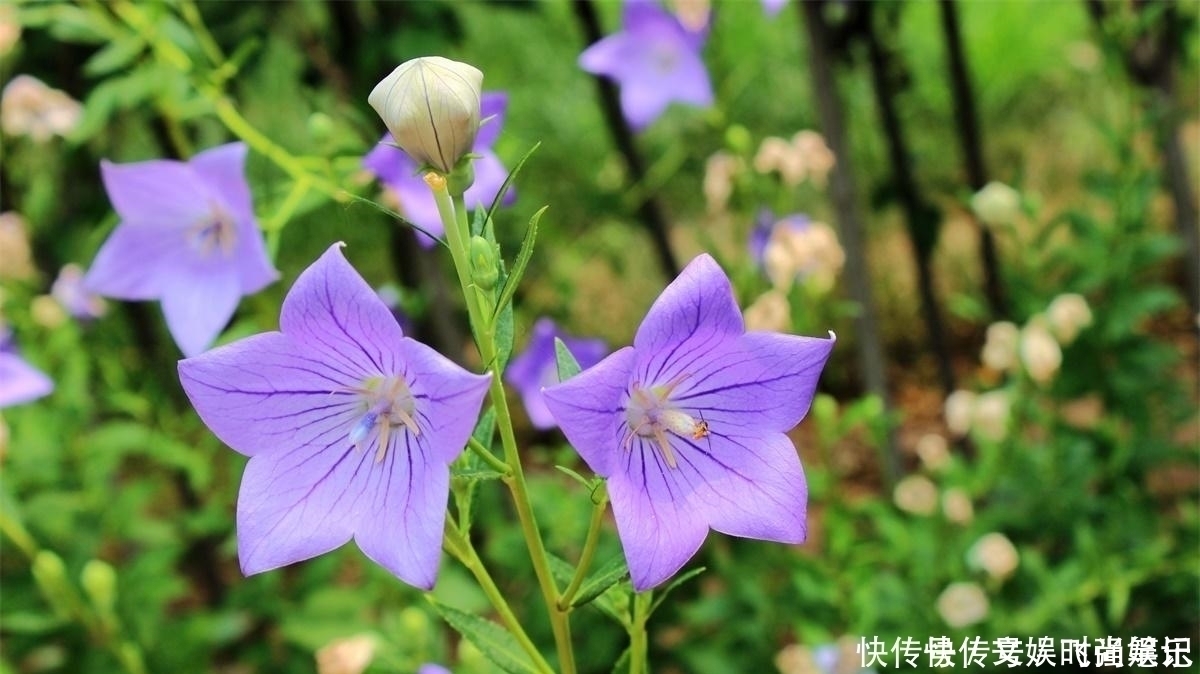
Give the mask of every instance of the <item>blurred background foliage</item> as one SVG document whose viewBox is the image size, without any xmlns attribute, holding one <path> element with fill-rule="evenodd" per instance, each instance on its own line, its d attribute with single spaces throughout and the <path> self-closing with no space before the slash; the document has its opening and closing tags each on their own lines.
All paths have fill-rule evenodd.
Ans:
<svg viewBox="0 0 1200 674">
<path fill-rule="evenodd" d="M 763 139 L 819 128 L 801 12 L 792 6 L 772 19 L 757 2 L 715 1 L 704 55 L 719 101 L 708 111 L 676 106 L 635 140 L 647 168 L 638 180 L 615 148 L 593 81 L 575 62 L 586 43 L 572 2 L 132 2 L 22 3 L 0 7 L 20 36 L 0 62 L 0 81 L 29 73 L 83 102 L 82 118 L 66 138 L 39 142 L 4 132 L 1 211 L 18 211 L 28 225 L 35 274 L 4 275 L 0 312 L 25 357 L 55 380 L 53 396 L 3 411 L 2 660 L 4 672 L 313 672 L 315 652 L 350 636 L 370 635 L 373 672 L 414 671 L 421 662 L 440 661 L 463 673 L 493 671 L 487 659 L 443 625 L 425 600 L 350 549 L 247 580 L 238 571 L 233 533 L 234 498 L 244 459 L 222 447 L 191 411 L 175 377 L 176 350 L 155 306 L 113 302 L 99 321 L 71 321 L 41 301 L 63 264 L 87 264 L 116 221 L 99 180 L 99 159 L 123 162 L 189 154 L 255 132 L 247 174 L 282 280 L 243 303 L 222 342 L 276 327 L 280 299 L 298 273 L 335 239 L 372 284 L 399 283 L 420 334 L 465 363 L 463 313 L 446 297 L 446 255 L 420 250 L 391 217 L 336 191 L 379 197 L 359 162 L 383 132 L 365 96 L 399 61 L 433 53 L 472 63 L 485 72 L 485 90 L 508 91 L 510 108 L 496 151 L 510 166 L 541 141 L 519 178 L 517 203 L 498 217 L 497 236 L 512 256 L 534 211 L 549 203 L 538 250 L 517 299 L 518 349 L 536 317 L 550 315 L 572 332 L 624 345 L 666 279 L 637 217 L 642 200 L 653 199 L 667 212 L 673 249 L 681 261 L 709 249 L 731 270 L 743 308 L 771 287 L 745 251 L 760 206 L 838 224 L 825 186 L 809 179 L 795 188 L 746 168 L 727 208 L 712 210 L 702 188 L 709 156 L 724 150 L 749 164 Z M 961 28 L 989 177 L 1015 187 L 1021 198 L 1011 221 L 993 228 L 1008 305 L 1001 316 L 989 311 L 953 108 L 938 3 L 921 0 L 868 11 L 900 88 L 896 97 L 918 187 L 938 213 L 933 262 L 957 388 L 972 393 L 967 425 L 956 424 L 925 339 L 910 248 L 862 42 L 848 38 L 836 51 L 848 145 L 867 227 L 867 262 L 889 376 L 888 399 L 868 394 L 854 350 L 856 308 L 842 288 L 793 287 L 791 329 L 805 335 L 835 329 L 841 339 L 809 419 L 794 433 L 810 479 L 810 542 L 797 548 L 713 536 L 693 566 L 708 570 L 677 589 L 651 621 L 651 659 L 656 672 L 804 671 L 819 646 L 869 636 L 1091 637 L 1196 636 L 1200 620 L 1196 313 L 1186 305 L 1186 260 L 1162 159 L 1163 134 L 1176 134 L 1194 178 L 1199 160 L 1196 3 L 1104 3 L 1100 21 L 1087 3 L 1014 0 L 960 4 Z M 986 327 L 997 320 L 1033 326 L 1063 292 L 1085 296 L 1094 320 L 1074 340 L 1060 340 L 1061 364 L 1049 378 L 1019 365 L 1004 372 L 980 363 Z M 581 467 L 560 436 L 525 430 L 537 511 L 552 552 L 574 560 L 583 539 L 591 502 L 554 464 Z M 508 503 L 497 490 L 483 489 L 477 541 L 509 596 L 531 596 L 534 580 Z M 623 631 L 600 610 L 585 608 L 576 615 L 577 652 L 584 672 L 608 671 L 625 644 Z M 1129 72 L 1129 51 L 1165 21 L 1176 81 L 1167 104 Z M 489 606 L 463 569 L 445 560 L 434 597 L 458 609 L 486 614 Z M 552 648 L 548 626 L 532 606 L 524 616 L 536 641 Z M 597 4 L 606 32 L 620 27 L 620 4 Z M 831 26 L 859 11 L 852 3 L 829 3 Z M 609 529 L 598 560 L 621 552 Z"/>
</svg>

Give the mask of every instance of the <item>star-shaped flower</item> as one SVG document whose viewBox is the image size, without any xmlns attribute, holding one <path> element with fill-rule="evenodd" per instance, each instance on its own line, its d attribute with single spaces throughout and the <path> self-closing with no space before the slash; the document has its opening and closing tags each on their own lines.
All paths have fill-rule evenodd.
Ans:
<svg viewBox="0 0 1200 674">
<path fill-rule="evenodd" d="M 268 259 L 253 211 L 250 191 L 243 175 L 247 146 L 235 142 L 199 153 L 189 161 L 155 160 L 118 165 L 104 160 L 101 166 L 104 185 L 121 221 L 99 251 L 83 282 L 88 291 L 123 300 L 161 300 L 169 331 L 185 356 L 197 355 L 209 346 L 230 320 L 242 296 L 257 292 L 279 277 Z"/>
<path fill-rule="evenodd" d="M 630 125 L 638 130 L 645 128 L 661 115 L 671 102 L 680 102 L 705 107 L 712 105 L 714 97 L 710 79 L 700 54 L 704 36 L 687 30 L 676 17 L 649 2 L 631 1 L 625 5 L 622 31 L 599 40 L 580 55 L 579 64 L 587 72 L 612 78 L 619 84 L 622 110 Z"/>
<path fill-rule="evenodd" d="M 511 361 L 504 378 L 520 392 L 527 414 L 535 427 L 541 429 L 551 429 L 557 425 L 545 402 L 542 392 L 543 387 L 559 383 L 555 347 L 555 337 L 561 339 L 573 355 L 580 367 L 586 369 L 597 363 L 609 352 L 603 340 L 572 337 L 561 332 L 550 318 L 541 318 L 535 323 L 532 336 L 525 350 Z"/>
<path fill-rule="evenodd" d="M 638 330 L 633 345 L 617 351 L 592 368 L 544 392 L 548 406 L 571 443 L 594 472 L 606 478 L 616 521 L 635 589 L 643 591 L 667 580 L 699 549 L 710 528 L 730 535 L 791 543 L 803 542 L 806 532 L 807 485 L 796 450 L 785 434 L 807 414 L 820 374 L 835 341 L 745 330 L 728 278 L 712 258 L 704 254 L 693 261 L 654 303 Z"/>
<path fill-rule="evenodd" d="M 389 133 L 364 158 L 362 165 L 378 177 L 399 203 L 401 215 L 433 236 L 442 236 L 444 230 L 433 195 L 419 173 L 419 165 L 393 143 Z M 465 202 L 469 208 L 490 206 L 509 173 L 498 157 L 491 149 L 501 132 L 507 107 L 507 95 L 502 92 L 486 92 L 481 99 L 481 115 L 486 121 L 479 129 L 472 151 L 476 156 L 472 163 L 475 179 L 464 195 Z M 418 230 L 418 240 L 426 247 L 434 246 L 435 240 Z M 502 200 L 502 205 L 511 205 L 516 196 L 511 187 Z"/>
<path fill-rule="evenodd" d="M 26 403 L 48 395 L 53 391 L 54 385 L 52 380 L 19 356 L 9 329 L 0 323 L 0 408 Z"/>
<path fill-rule="evenodd" d="M 301 275 L 283 302 L 279 331 L 253 336 L 179 362 L 182 385 L 203 421 L 227 445 L 250 458 L 239 490 L 237 518 L 238 551 L 243 572 L 253 574 L 317 556 L 353 540 L 368 557 L 416 588 L 432 589 L 437 574 L 449 486 L 449 464 L 461 453 L 477 419 L 490 378 L 467 372 L 426 346 L 404 335 L 387 307 L 344 258 L 337 243 Z"/>
</svg>

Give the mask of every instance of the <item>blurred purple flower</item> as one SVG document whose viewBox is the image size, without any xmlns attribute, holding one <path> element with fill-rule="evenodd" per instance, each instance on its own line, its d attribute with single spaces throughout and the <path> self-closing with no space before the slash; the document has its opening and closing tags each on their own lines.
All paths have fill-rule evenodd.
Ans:
<svg viewBox="0 0 1200 674">
<path fill-rule="evenodd" d="M 762 5 L 767 15 L 771 17 L 778 15 L 781 10 L 788 4 L 788 0 L 762 0 Z"/>
<path fill-rule="evenodd" d="M 26 403 L 48 395 L 54 390 L 54 383 L 49 377 L 29 364 L 19 356 L 9 330 L 6 326 L 0 325 L 0 408 Z"/>
<path fill-rule="evenodd" d="M 618 83 L 623 114 L 635 130 L 642 130 L 660 116 L 671 102 L 676 101 L 706 107 L 712 105 L 714 97 L 709 77 L 700 53 L 704 36 L 687 30 L 676 17 L 651 3 L 643 1 L 632 1 L 625 4 L 622 31 L 599 40 L 580 55 L 579 64 L 588 73 L 607 76 Z"/>
<path fill-rule="evenodd" d="M 204 422 L 227 445 L 250 458 L 239 490 L 237 520 L 238 548 L 243 573 L 254 574 L 317 556 L 354 539 L 365 555 L 411 585 L 432 589 L 437 574 L 449 486 L 449 464 L 462 452 L 477 418 L 490 378 L 465 371 L 425 345 L 405 336 L 387 308 L 344 258 L 337 243 L 299 277 L 283 302 L 279 332 L 262 333 L 179 362 L 181 384 Z"/>
<path fill-rule="evenodd" d="M 808 227 L 812 221 L 807 215 L 797 213 L 778 219 L 770 209 L 761 208 L 756 215 L 755 226 L 750 235 L 748 245 L 753 260 L 761 267 L 764 263 L 764 255 L 766 248 L 777 225 L 797 231 L 801 231 Z"/>
<path fill-rule="evenodd" d="M 633 345 L 617 351 L 592 368 L 563 383 L 545 390 L 546 402 L 569 440 L 594 472 L 606 478 L 618 530 L 635 588 L 641 592 L 667 580 L 698 550 L 710 528 L 730 535 L 792 543 L 805 540 L 807 487 L 796 449 L 785 434 L 805 416 L 834 340 L 745 331 L 729 279 L 712 258 L 704 254 L 691 262 L 654 303 L 638 330 Z"/>
<path fill-rule="evenodd" d="M 383 302 L 397 322 L 400 326 L 403 332 L 407 333 L 415 331 L 411 320 L 404 311 L 402 302 L 403 292 L 400 287 L 391 283 L 387 283 L 375 289 L 376 294 Z"/>
<path fill-rule="evenodd" d="M 394 145 L 391 135 L 387 134 L 364 158 L 363 166 L 370 171 L 392 192 L 399 202 L 399 211 L 407 219 L 430 234 L 440 237 L 444 231 L 432 193 L 419 174 L 419 167 L 407 154 Z M 508 101 L 507 94 L 500 92 L 488 92 L 483 94 L 481 101 L 481 118 L 490 120 L 480 126 L 472 152 L 477 155 L 472 164 L 475 176 L 474 182 L 463 196 L 468 208 L 488 207 L 507 178 L 508 172 L 492 149 L 502 129 Z M 436 241 L 418 230 L 418 240 L 426 247 L 432 247 Z M 510 186 L 501 203 L 506 206 L 512 204 L 516 197 L 514 191 Z"/>
<path fill-rule="evenodd" d="M 185 356 L 197 355 L 212 343 L 231 318 L 241 297 L 261 290 L 279 276 L 267 256 L 253 211 L 250 192 L 243 173 L 247 149 L 243 143 L 231 143 L 202 152 L 187 162 L 155 160 L 119 165 L 105 161 L 100 165 L 106 190 L 121 221 L 100 249 L 83 282 L 86 290 L 110 297 L 127 300 L 161 300 L 169 331 Z"/>
<path fill-rule="evenodd" d="M 417 674 L 451 674 L 450 670 L 437 664 L 428 663 L 423 665 L 418 669 Z"/>
<path fill-rule="evenodd" d="M 70 315 L 79 321 L 90 321 L 102 317 L 106 312 L 106 306 L 103 299 L 99 295 L 89 292 L 84 285 L 84 271 L 79 265 L 71 263 L 64 266 L 51 287 L 51 294 Z"/>
<path fill-rule="evenodd" d="M 520 392 L 527 413 L 535 428 L 548 429 L 558 426 L 546 405 L 541 388 L 559 383 L 554 339 L 558 337 L 564 342 L 583 370 L 597 364 L 609 351 L 603 340 L 571 337 L 561 332 L 550 318 L 541 318 L 535 323 L 532 336 L 524 352 L 514 358 L 505 374 L 505 379 Z"/>
</svg>

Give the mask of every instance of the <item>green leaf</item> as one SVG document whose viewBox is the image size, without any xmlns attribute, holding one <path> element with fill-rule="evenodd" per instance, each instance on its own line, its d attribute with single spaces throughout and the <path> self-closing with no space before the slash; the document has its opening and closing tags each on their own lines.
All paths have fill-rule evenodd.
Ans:
<svg viewBox="0 0 1200 674">
<path fill-rule="evenodd" d="M 491 204 L 487 210 L 485 222 L 490 221 L 498 207 L 504 195 L 526 162 L 540 146 L 541 142 L 539 141 L 532 146 L 509 173 L 501 187 L 496 194 Z"/>
<path fill-rule="evenodd" d="M 514 344 L 514 315 L 513 308 L 510 302 L 504 309 L 500 311 L 495 323 L 496 339 L 496 362 L 495 366 L 499 372 L 503 372 L 512 353 Z"/>
<path fill-rule="evenodd" d="M 559 381 L 563 382 L 578 374 L 582 369 L 575 358 L 563 341 L 559 338 L 555 336 L 555 352 L 557 371 Z"/>
<path fill-rule="evenodd" d="M 649 611 L 647 616 L 652 615 L 657 608 L 672 591 L 684 583 L 706 571 L 706 567 L 698 567 L 688 571 L 674 579 L 656 598 Z"/>
<path fill-rule="evenodd" d="M 517 287 L 526 268 L 532 256 L 537 233 L 538 225 L 542 216 L 549 207 L 545 205 L 531 217 L 521 248 L 514 263 L 512 271 L 508 274 L 496 306 L 496 311 L 499 312 L 510 306 Z"/>
<path fill-rule="evenodd" d="M 427 599 L 448 624 L 470 642 L 488 659 L 503 670 L 512 674 L 537 673 L 537 669 L 522 650 L 513 636 L 497 624 L 472 614 L 466 613 L 440 603 L 427 595 Z"/>
<path fill-rule="evenodd" d="M 95 54 L 84 63 L 83 70 L 85 74 L 95 77 L 105 75 L 127 66 L 140 56 L 145 50 L 145 43 L 137 37 L 114 41 Z"/>
<path fill-rule="evenodd" d="M 60 628 L 71 622 L 69 618 L 60 617 L 47 613 L 21 612 L 8 612 L 0 621 L 0 625 L 6 633 L 29 635 L 42 635 Z"/>
<path fill-rule="evenodd" d="M 580 589 L 572 603 L 573 607 L 583 606 L 596 600 L 610 588 L 629 577 L 629 572 L 625 560 L 622 556 L 617 556 L 592 574 Z"/>
<path fill-rule="evenodd" d="M 620 656 L 615 663 L 612 670 L 612 674 L 626 674 L 630 671 L 631 655 L 630 647 L 626 647 L 622 652 Z M 648 671 L 645 667 L 642 671 Z"/>
</svg>

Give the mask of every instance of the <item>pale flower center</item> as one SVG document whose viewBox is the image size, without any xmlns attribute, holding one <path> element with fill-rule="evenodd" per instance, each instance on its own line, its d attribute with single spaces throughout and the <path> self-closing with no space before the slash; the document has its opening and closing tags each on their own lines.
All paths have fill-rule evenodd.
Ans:
<svg viewBox="0 0 1200 674">
<path fill-rule="evenodd" d="M 189 244 L 205 258 L 210 257 L 214 251 L 219 251 L 222 257 L 230 257 L 233 253 L 237 239 L 236 226 L 229 214 L 220 207 L 213 204 L 208 215 L 190 228 L 188 232 Z"/>
<path fill-rule="evenodd" d="M 366 380 L 361 387 L 352 390 L 361 397 L 365 409 L 362 416 L 349 433 L 349 440 L 361 450 L 364 442 L 373 430 L 378 429 L 378 440 L 375 461 L 380 463 L 385 455 L 390 435 L 394 427 L 403 426 L 415 436 L 420 436 L 420 430 L 415 419 L 415 404 L 413 396 L 402 376 L 388 376 L 386 377 L 373 377 Z"/>
<path fill-rule="evenodd" d="M 666 432 L 671 432 L 678 436 L 698 440 L 709 436 L 709 425 L 704 419 L 697 420 L 674 404 L 670 398 L 671 393 L 689 374 L 683 374 L 663 385 L 644 388 L 637 381 L 633 384 L 625 411 L 627 425 L 629 430 L 624 439 L 624 449 L 629 449 L 635 435 L 652 440 L 657 445 L 669 467 L 676 468 L 677 463 Z"/>
</svg>

